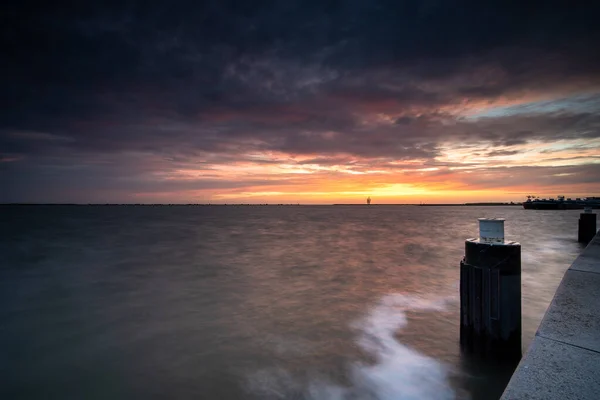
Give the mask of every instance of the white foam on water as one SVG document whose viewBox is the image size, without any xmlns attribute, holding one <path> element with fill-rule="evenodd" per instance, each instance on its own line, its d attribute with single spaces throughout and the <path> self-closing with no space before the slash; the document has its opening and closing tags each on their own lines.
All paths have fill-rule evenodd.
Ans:
<svg viewBox="0 0 600 400">
<path fill-rule="evenodd" d="M 357 344 L 376 359 L 374 364 L 359 363 L 351 367 L 352 386 L 342 386 L 321 378 L 312 380 L 308 385 L 302 383 L 287 371 L 281 368 L 264 369 L 250 374 L 248 389 L 266 399 L 298 398 L 300 392 L 300 398 L 319 400 L 352 400 L 356 399 L 379 400 L 442 400 L 455 398 L 455 394 L 448 381 L 449 369 L 436 359 L 427 356 L 401 343 L 395 337 L 395 333 L 407 326 L 406 311 L 444 311 L 446 304 L 455 299 L 430 299 L 400 294 L 392 294 L 383 297 L 364 319 L 355 322 L 352 326 L 358 333 Z"/>
<path fill-rule="evenodd" d="M 442 363 L 415 350 L 399 342 L 395 337 L 395 333 L 407 325 L 406 311 L 444 311 L 448 299 L 429 299 L 399 294 L 393 294 L 384 297 L 364 320 L 355 325 L 362 333 L 359 339 L 359 345 L 365 350 L 374 356 L 377 362 L 373 365 L 355 366 L 354 377 L 356 381 L 370 389 L 378 400 L 405 399 L 454 399 L 454 393 L 448 382 L 448 370 Z"/>
</svg>

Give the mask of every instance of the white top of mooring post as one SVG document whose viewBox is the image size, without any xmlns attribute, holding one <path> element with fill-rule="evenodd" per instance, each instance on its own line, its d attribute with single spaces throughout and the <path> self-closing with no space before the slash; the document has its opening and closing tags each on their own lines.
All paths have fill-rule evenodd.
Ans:
<svg viewBox="0 0 600 400">
<path fill-rule="evenodd" d="M 480 242 L 484 243 L 495 244 L 504 244 L 504 218 L 478 218 L 479 223 L 480 237 Z"/>
</svg>

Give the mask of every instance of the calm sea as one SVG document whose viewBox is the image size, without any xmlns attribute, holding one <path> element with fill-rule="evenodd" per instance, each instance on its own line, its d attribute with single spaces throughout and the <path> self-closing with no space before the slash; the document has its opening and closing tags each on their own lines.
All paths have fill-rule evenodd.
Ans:
<svg viewBox="0 0 600 400">
<path fill-rule="evenodd" d="M 523 279 L 523 345 L 528 346 L 565 270 L 583 248 L 576 243 L 578 211 L 539 211 L 510 207 L 320 206 L 217 207 L 169 206 L 2 206 L 0 214 L 0 398 L 113 399 L 151 398 L 242 399 L 491 399 L 499 397 L 512 371 L 497 365 L 479 362 L 462 355 L 459 348 L 459 261 L 463 255 L 465 239 L 478 235 L 477 217 L 506 217 L 506 237 L 522 243 Z"/>
</svg>

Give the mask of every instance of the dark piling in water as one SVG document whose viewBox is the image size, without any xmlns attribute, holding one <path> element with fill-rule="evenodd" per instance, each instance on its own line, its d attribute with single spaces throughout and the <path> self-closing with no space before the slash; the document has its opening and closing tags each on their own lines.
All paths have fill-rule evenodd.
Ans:
<svg viewBox="0 0 600 400">
<path fill-rule="evenodd" d="M 584 212 L 580 214 L 579 222 L 578 227 L 578 242 L 583 243 L 589 243 L 593 238 L 596 234 L 596 214 L 592 212 L 591 208 L 586 208 Z"/>
<path fill-rule="evenodd" d="M 460 333 L 460 342 L 463 350 L 483 358 L 506 361 L 518 361 L 521 357 L 521 245 L 516 242 L 504 242 L 504 219 L 490 219 L 480 218 L 480 238 L 465 240 L 465 256 L 460 264 L 460 306 L 461 310 Z"/>
</svg>

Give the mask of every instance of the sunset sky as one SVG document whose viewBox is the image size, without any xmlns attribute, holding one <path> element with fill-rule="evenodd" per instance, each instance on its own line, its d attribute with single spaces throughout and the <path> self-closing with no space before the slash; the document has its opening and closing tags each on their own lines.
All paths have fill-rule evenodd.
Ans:
<svg viewBox="0 0 600 400">
<path fill-rule="evenodd" d="M 0 202 L 139 203 L 363 203 L 368 195 L 377 203 L 521 201 L 529 194 L 543 196 L 600 196 L 600 2 L 532 1 L 319 1 L 297 0 L 267 1 L 115 2 L 113 6 L 84 1 L 62 8 L 55 2 L 4 1 L 0 7 L 1 80 L 0 91 Z"/>
</svg>

